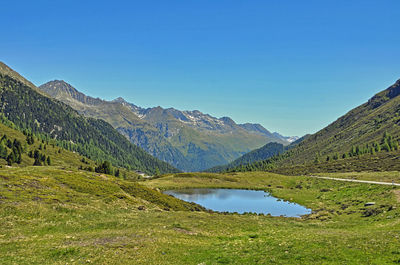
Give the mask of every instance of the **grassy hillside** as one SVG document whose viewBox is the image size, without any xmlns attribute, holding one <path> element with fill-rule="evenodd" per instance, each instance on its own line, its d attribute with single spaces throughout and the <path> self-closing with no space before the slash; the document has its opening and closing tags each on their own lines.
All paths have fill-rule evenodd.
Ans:
<svg viewBox="0 0 400 265">
<path fill-rule="evenodd" d="M 395 151 L 387 152 L 385 151 L 374 154 L 366 154 L 359 156 L 342 159 L 318 162 L 308 162 L 303 164 L 279 166 L 270 168 L 270 164 L 254 164 L 252 169 L 248 170 L 256 170 L 259 168 L 264 168 L 269 171 L 289 175 L 306 175 L 325 172 L 327 173 L 344 172 L 366 172 L 364 171 L 373 172 L 398 171 L 400 170 L 400 151 Z"/>
<path fill-rule="evenodd" d="M 2 264 L 214 264 L 292 264 L 296 263 L 315 264 L 388 264 L 398 262 L 400 258 L 396 231 L 400 229 L 400 191 L 394 187 L 341 182 L 260 172 L 219 174 L 203 173 L 184 173 L 164 176 L 150 181 L 134 182 L 104 174 L 76 170 L 87 163 L 94 166 L 94 162 L 86 159 L 84 164 L 81 155 L 41 141 L 35 137 L 34 144 L 27 144 L 21 164 L 5 165 L 5 160 L 0 159 L 0 251 Z M 195 204 L 184 202 L 163 194 L 158 191 L 185 187 L 224 188 L 237 188 L 265 190 L 277 197 L 301 204 L 314 210 L 312 214 L 299 219 L 249 214 L 244 215 L 212 213 Z M 388 181 L 399 180 L 400 172 L 388 172 L 383 174 L 363 173 L 329 176 Z M 40 149 L 42 153 L 52 157 L 52 166 L 31 166 L 34 160 L 26 155 L 29 150 Z M 25 142 L 28 136 L 0 123 L 0 140 L 4 134 L 9 139 Z M 375 206 L 366 207 L 365 202 L 375 201 Z"/>
<path fill-rule="evenodd" d="M 170 172 L 177 172 L 179 171 L 168 164 L 153 157 L 148 154 L 140 148 L 132 144 L 127 140 L 107 123 L 101 120 L 91 119 L 86 118 L 80 115 L 70 107 L 62 103 L 42 95 L 32 88 L 9 76 L 5 73 L 0 72 L 0 101 L 1 111 L 7 119 L 11 121 L 20 129 L 27 129 L 33 133 L 45 135 L 50 139 L 56 139 L 64 147 L 68 149 L 79 153 L 94 160 L 108 160 L 117 166 L 135 169 L 147 172 L 151 174 Z"/>
<path fill-rule="evenodd" d="M 128 181 L 108 175 L 92 172 L 80 171 L 73 169 L 66 170 L 62 168 L 52 166 L 44 167 L 31 167 L 12 167 L 2 169 L 0 180 L 2 184 L 1 188 L 2 200 L 6 200 L 21 203 L 36 201 L 43 203 L 61 202 L 67 203 L 71 206 L 78 204 L 86 205 L 90 202 L 112 203 L 116 201 L 134 205 L 141 204 L 150 207 L 167 210 L 183 210 L 195 211 L 204 210 L 200 206 L 182 201 L 154 190 L 145 187 L 137 182 Z"/>
<path fill-rule="evenodd" d="M 300 163 L 314 160 L 316 155 L 325 158 L 328 156 L 333 156 L 337 151 L 340 155 L 350 151 L 353 146 L 357 146 L 364 147 L 367 143 L 372 144 L 375 142 L 381 142 L 383 134 L 386 132 L 393 136 L 397 142 L 400 137 L 400 99 L 399 95 L 400 91 L 400 79 L 395 84 L 371 98 L 368 102 L 352 110 L 322 130 L 311 136 L 306 139 L 290 152 L 293 154 L 280 163 Z"/>
<path fill-rule="evenodd" d="M 12 167 L 21 167 L 32 166 L 35 162 L 35 158 L 28 155 L 37 151 L 46 158 L 50 157 L 50 165 L 45 160 L 42 164 L 42 166 L 49 166 L 67 170 L 76 170 L 78 169 L 88 171 L 94 171 L 99 165 L 99 163 L 85 157 L 76 152 L 67 150 L 57 145 L 57 141 L 53 140 L 43 140 L 34 136 L 33 135 L 34 142 L 28 144 L 27 141 L 28 136 L 13 128 L 14 125 L 10 122 L 7 122 L 8 126 L 0 122 L 0 139 L 3 139 L 4 136 L 12 142 L 16 140 L 22 143 L 23 149 L 21 163 L 12 162 Z M 113 166 L 111 167 L 115 174 L 117 170 L 120 177 L 126 179 L 139 179 L 142 177 L 135 172 Z M 7 167 L 8 163 L 6 158 L 0 156 L 0 167 Z M 11 154 L 12 150 L 6 146 L 7 155 Z M 4 142 L 0 140 L 0 146 Z"/>
<path fill-rule="evenodd" d="M 94 168 L 96 164 L 89 159 L 87 159 L 77 153 L 72 152 L 56 146 L 54 141 L 48 142 L 42 141 L 35 137 L 35 143 L 27 146 L 26 141 L 27 137 L 21 132 L 11 128 L 1 123 L 0 124 L 0 139 L 5 136 L 12 141 L 17 140 L 23 143 L 25 149 L 22 154 L 22 160 L 20 164 L 14 163 L 13 162 L 13 166 L 23 167 L 28 166 L 32 166 L 34 163 L 34 158 L 29 157 L 28 154 L 31 151 L 38 150 L 47 157 L 50 156 L 51 158 L 51 165 L 60 167 L 77 169 L 79 167 L 85 167 L 89 166 Z M 0 165 L 4 166 L 8 165 L 5 159 L 0 158 Z M 11 149 L 7 147 L 7 153 L 10 154 L 11 153 Z M 81 161 L 84 159 L 85 163 Z"/>
<path fill-rule="evenodd" d="M 281 155 L 265 161 L 254 163 L 245 170 L 269 170 L 279 168 L 287 168 L 291 166 L 301 167 L 305 165 L 311 168 L 309 165 L 314 162 L 318 168 L 317 170 L 309 169 L 314 172 L 319 170 L 338 170 L 342 169 L 353 170 L 391 170 L 396 168 L 395 165 L 389 165 L 393 163 L 391 155 L 380 154 L 386 152 L 393 152 L 398 150 L 400 135 L 400 80 L 387 89 L 377 94 L 366 103 L 352 110 L 325 128 L 318 132 L 307 137 L 295 147 Z M 363 166 L 354 157 L 364 160 L 367 165 Z M 326 165 L 319 165 L 333 160 L 337 161 Z M 359 168 L 352 166 L 347 166 L 350 164 L 358 164 Z M 378 157 L 380 161 L 372 161 Z M 294 171 L 294 175 L 301 171 Z M 336 165 L 335 169 L 330 166 Z M 232 170 L 240 170 L 236 168 Z"/>
<path fill-rule="evenodd" d="M 49 167 L 31 168 L 0 168 L 0 253 L 2 264 L 255 264 L 391 264 L 399 262 L 398 237 L 400 212 L 399 192 L 391 187 L 339 182 L 301 177 L 288 177 L 270 173 L 204 174 L 188 174 L 172 175 L 142 183 L 148 187 L 105 175 L 71 170 L 67 171 Z M 166 189 L 174 187 L 218 187 L 247 188 L 268 190 L 275 196 L 302 204 L 313 209 L 313 214 L 302 218 L 287 218 L 248 214 L 243 215 L 200 212 L 198 207 L 161 194 L 154 189 Z M 370 208 L 363 205 L 370 201 L 377 203 Z"/>
</svg>

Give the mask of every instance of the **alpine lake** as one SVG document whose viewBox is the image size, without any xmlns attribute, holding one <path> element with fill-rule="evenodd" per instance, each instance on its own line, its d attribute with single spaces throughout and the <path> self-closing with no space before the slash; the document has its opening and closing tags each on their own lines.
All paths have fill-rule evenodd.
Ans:
<svg viewBox="0 0 400 265">
<path fill-rule="evenodd" d="M 312 210 L 298 204 L 282 200 L 274 197 L 267 192 L 259 190 L 231 189 L 226 189 L 196 188 L 191 189 L 185 189 L 167 190 L 164 193 L 185 201 L 193 202 L 213 211 L 221 212 L 240 213 L 240 214 L 247 213 L 266 214 L 264 215 L 291 217 L 300 217 L 303 215 L 310 214 Z"/>
</svg>

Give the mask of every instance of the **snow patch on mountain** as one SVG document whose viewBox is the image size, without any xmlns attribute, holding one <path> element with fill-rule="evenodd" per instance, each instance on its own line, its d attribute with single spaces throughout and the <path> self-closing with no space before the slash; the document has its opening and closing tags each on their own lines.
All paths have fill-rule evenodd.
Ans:
<svg viewBox="0 0 400 265">
<path fill-rule="evenodd" d="M 285 140 L 290 143 L 297 141 L 297 140 L 301 138 L 298 136 L 284 136 L 276 132 L 275 132 L 271 134 L 275 135 L 274 136 L 283 140 Z"/>
</svg>

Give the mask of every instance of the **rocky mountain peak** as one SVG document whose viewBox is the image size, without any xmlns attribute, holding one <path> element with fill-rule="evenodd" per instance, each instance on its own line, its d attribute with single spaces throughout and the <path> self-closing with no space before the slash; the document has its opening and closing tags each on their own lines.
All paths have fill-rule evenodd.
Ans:
<svg viewBox="0 0 400 265">
<path fill-rule="evenodd" d="M 112 101 L 112 102 L 121 103 L 128 103 L 125 99 L 121 97 L 118 97 L 113 100 Z"/>
<path fill-rule="evenodd" d="M 40 86 L 39 89 L 44 92 L 48 95 L 59 100 L 71 101 L 75 100 L 81 103 L 93 105 L 101 104 L 104 101 L 98 98 L 93 98 L 84 94 L 80 92 L 71 85 L 63 80 L 54 80 L 46 83 Z"/>
<path fill-rule="evenodd" d="M 226 125 L 231 126 L 235 126 L 236 124 L 231 118 L 227 117 L 223 117 L 219 119 L 224 122 Z"/>
</svg>

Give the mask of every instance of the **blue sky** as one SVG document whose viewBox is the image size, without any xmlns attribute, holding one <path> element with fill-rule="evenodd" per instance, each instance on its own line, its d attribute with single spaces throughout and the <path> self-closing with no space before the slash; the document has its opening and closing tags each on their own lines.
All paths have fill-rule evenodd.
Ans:
<svg viewBox="0 0 400 265">
<path fill-rule="evenodd" d="M 1 6 L 2 20 L 0 43 L 0 59 L 38 85 L 53 79 L 63 79 L 88 95 L 111 99 L 121 96 L 132 103 L 145 107 L 159 106 L 190 110 L 196 109 L 218 117 L 229 116 L 239 123 L 248 122 L 260 123 L 271 131 L 277 131 L 285 135 L 301 135 L 315 132 L 356 106 L 366 101 L 375 93 L 386 88 L 400 78 L 400 23 L 398 16 L 400 0 L 324 1 L 237 1 L 233 0 L 137 1 L 40 1 L 4 1 Z"/>
</svg>

